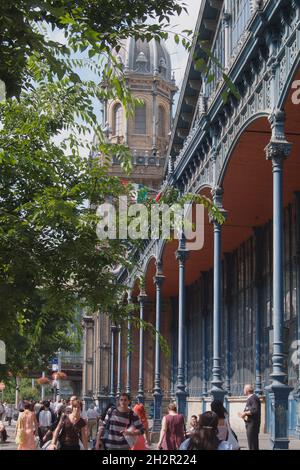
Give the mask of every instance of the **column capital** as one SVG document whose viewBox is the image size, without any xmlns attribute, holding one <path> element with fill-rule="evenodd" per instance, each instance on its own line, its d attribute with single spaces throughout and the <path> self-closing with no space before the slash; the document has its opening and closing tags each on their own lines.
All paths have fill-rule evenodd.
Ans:
<svg viewBox="0 0 300 470">
<path fill-rule="evenodd" d="M 267 160 L 271 160 L 275 163 L 280 163 L 284 160 L 287 159 L 291 152 L 292 146 L 293 145 L 285 140 L 274 140 L 272 139 L 269 143 L 265 149 L 266 154 L 266 158 Z"/>
<path fill-rule="evenodd" d="M 162 274 L 157 274 L 153 277 L 153 281 L 156 286 L 161 286 L 163 283 L 165 279 L 165 276 Z"/>
<path fill-rule="evenodd" d="M 222 19 L 223 23 L 225 28 L 229 28 L 230 24 L 230 23 L 232 16 L 228 11 L 224 11 Z"/>
<path fill-rule="evenodd" d="M 181 263 L 185 263 L 189 256 L 189 251 L 186 249 L 180 248 L 176 251 L 175 255 L 177 260 Z"/>
<path fill-rule="evenodd" d="M 82 323 L 84 327 L 88 328 L 92 328 L 94 325 L 94 318 L 91 316 L 83 316 L 82 319 Z"/>
<path fill-rule="evenodd" d="M 257 10 L 261 10 L 263 7 L 263 1 L 261 0 L 253 0 L 253 5 L 254 11 Z"/>
<path fill-rule="evenodd" d="M 143 291 L 141 291 L 138 297 L 138 301 L 139 303 L 143 303 L 144 304 L 148 297 L 146 293 Z"/>
<path fill-rule="evenodd" d="M 223 195 L 224 191 L 222 187 L 217 186 L 211 190 L 212 195 L 214 204 L 218 210 L 225 219 L 227 218 L 227 212 L 223 207 Z M 209 222 L 212 223 L 218 223 L 217 218 L 216 220 L 215 214 L 209 214 Z"/>
</svg>

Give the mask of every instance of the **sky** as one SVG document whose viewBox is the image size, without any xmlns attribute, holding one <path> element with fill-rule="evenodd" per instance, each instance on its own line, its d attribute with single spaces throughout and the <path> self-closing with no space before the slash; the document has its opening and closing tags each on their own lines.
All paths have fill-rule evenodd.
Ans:
<svg viewBox="0 0 300 470">
<path fill-rule="evenodd" d="M 173 115 L 175 114 L 179 95 L 183 80 L 188 57 L 188 53 L 182 45 L 175 43 L 174 34 L 179 34 L 184 30 L 194 30 L 202 0 L 184 0 L 188 11 L 187 13 L 183 12 L 180 16 L 175 16 L 171 18 L 169 34 L 169 38 L 166 42 L 166 45 L 171 57 L 172 69 L 174 71 L 175 75 L 176 84 L 179 90 L 174 100 L 175 106 L 174 104 Z M 65 41 L 64 37 L 61 31 L 55 29 L 54 33 L 49 31 L 51 39 L 64 43 Z M 90 71 L 85 70 L 84 71 L 77 70 L 78 73 L 86 79 L 93 79 L 97 82 L 97 77 L 93 76 Z M 101 112 L 101 104 L 95 103 L 95 111 L 100 121 L 102 117 Z M 66 137 L 66 133 L 63 133 L 54 140 L 58 143 Z M 75 58 L 81 58 L 85 56 L 82 54 L 77 54 Z"/>
<path fill-rule="evenodd" d="M 170 36 L 166 43 L 169 52 L 171 56 L 172 67 L 175 72 L 176 83 L 179 89 L 179 93 L 182 84 L 188 56 L 187 52 L 184 47 L 176 44 L 174 40 L 174 35 L 170 35 Z M 188 14 L 183 13 L 178 17 L 174 17 L 171 21 L 171 26 L 175 33 L 179 33 L 184 30 L 194 30 L 198 16 L 202 0 L 185 0 L 186 5 L 188 10 Z"/>
</svg>

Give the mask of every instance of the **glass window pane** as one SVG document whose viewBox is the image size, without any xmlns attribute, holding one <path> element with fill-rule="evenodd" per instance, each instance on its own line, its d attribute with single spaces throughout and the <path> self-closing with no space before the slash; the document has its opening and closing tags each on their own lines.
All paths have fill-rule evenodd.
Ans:
<svg viewBox="0 0 300 470">
<path fill-rule="evenodd" d="M 140 106 L 138 106 L 135 111 L 135 133 L 138 134 L 146 134 L 146 106 L 144 105 Z"/>
</svg>

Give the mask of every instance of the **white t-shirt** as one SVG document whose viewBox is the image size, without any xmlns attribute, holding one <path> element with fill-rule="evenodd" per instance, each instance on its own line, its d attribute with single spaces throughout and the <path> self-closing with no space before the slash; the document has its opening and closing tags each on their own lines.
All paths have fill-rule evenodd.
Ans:
<svg viewBox="0 0 300 470">
<path fill-rule="evenodd" d="M 51 413 L 49 410 L 42 410 L 39 415 L 39 425 L 42 427 L 50 427 L 52 422 L 52 418 Z"/>
<path fill-rule="evenodd" d="M 87 418 L 90 419 L 97 419 L 99 416 L 99 414 L 97 410 L 96 409 L 96 408 L 93 409 L 89 408 L 86 413 L 87 414 Z"/>
</svg>

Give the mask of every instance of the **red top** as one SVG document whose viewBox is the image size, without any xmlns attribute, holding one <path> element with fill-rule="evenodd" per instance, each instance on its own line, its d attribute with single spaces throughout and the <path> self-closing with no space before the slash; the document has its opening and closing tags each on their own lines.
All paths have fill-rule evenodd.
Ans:
<svg viewBox="0 0 300 470">
<path fill-rule="evenodd" d="M 133 409 L 133 412 L 139 417 L 141 422 L 142 422 L 144 430 L 147 431 L 148 429 L 148 422 L 144 406 L 141 404 L 136 404 Z"/>
<path fill-rule="evenodd" d="M 163 439 L 162 444 L 162 450 L 178 450 L 181 444 L 185 439 L 185 431 L 184 416 L 181 414 L 176 414 L 174 415 L 168 415 L 165 417 L 166 421 L 166 432 Z"/>
</svg>

